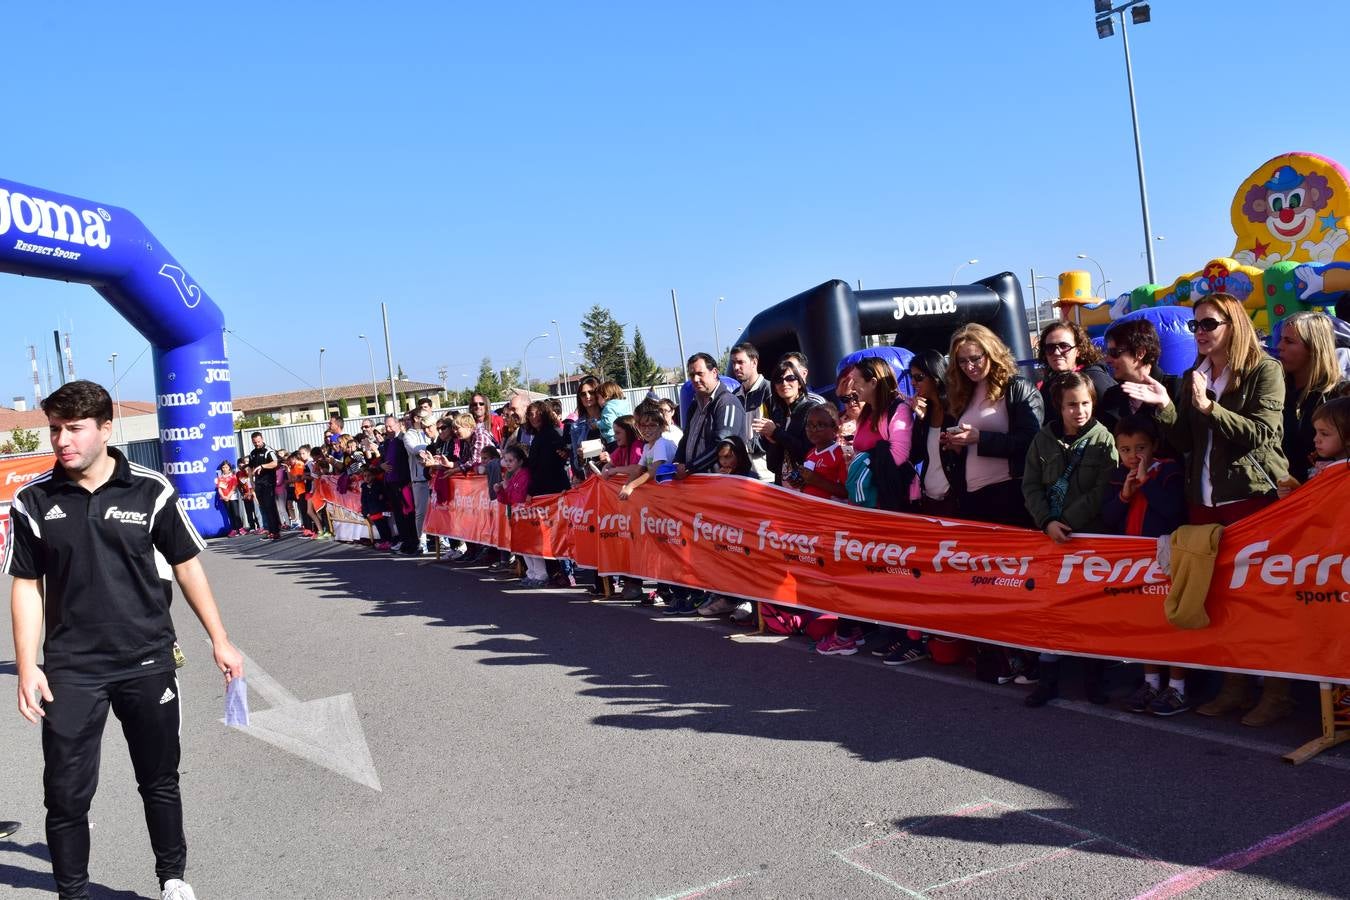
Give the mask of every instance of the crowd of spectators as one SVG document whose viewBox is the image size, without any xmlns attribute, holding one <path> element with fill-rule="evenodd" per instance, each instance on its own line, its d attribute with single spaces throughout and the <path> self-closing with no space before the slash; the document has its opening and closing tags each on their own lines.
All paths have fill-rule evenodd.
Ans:
<svg viewBox="0 0 1350 900">
<path fill-rule="evenodd" d="M 1267 354 L 1238 299 L 1218 293 L 1196 303 L 1190 324 L 1198 355 L 1184 373 L 1162 373 L 1160 337 L 1149 321 L 1131 318 L 1108 329 L 1102 353 L 1077 324 L 1056 320 L 1040 332 L 1035 374 L 1025 374 L 1000 336 L 976 323 L 954 331 L 945 354 L 932 349 L 915 354 L 901 373 L 882 357 L 865 356 L 836 375 L 832 400 L 813 392 L 808 359 L 794 351 L 764 367 L 755 346 L 739 343 L 729 351 L 730 389 L 711 354 L 695 353 L 686 364 L 694 399 L 681 414 L 675 403 L 650 396 L 634 409 L 617 383 L 586 377 L 576 387 L 576 411 L 563 418 L 558 400 L 515 397 L 496 412 L 477 394 L 466 412 L 438 415 L 425 400 L 411 413 L 349 435 L 335 416 L 321 446 L 276 451 L 254 433 L 252 454 L 221 470 L 219 485 L 236 531 L 276 538 L 284 521 L 319 539 L 332 536 L 332 521 L 308 501 L 313 477 L 329 474 L 360 480 L 365 513 L 379 533 L 378 548 L 409 554 L 429 552 L 423 527 L 428 501 L 444 478 L 459 471 L 486 474 L 494 500 L 510 505 L 561 491 L 594 475 L 621 480 L 624 501 L 656 479 L 705 473 L 754 478 L 832 502 L 1038 529 L 1060 544 L 1088 532 L 1158 537 L 1185 525 L 1230 524 L 1277 501 L 1323 469 L 1350 456 L 1350 386 L 1335 346 L 1332 318 L 1301 312 L 1284 322 L 1273 356 Z M 1247 678 L 1228 675 L 1216 697 L 1196 705 L 1184 669 L 1149 666 L 1124 705 L 1133 712 L 1169 716 L 1192 709 L 1209 716 L 1242 711 L 1244 724 L 1262 726 L 1290 714 L 1289 681 L 1266 677 L 1255 705 Z M 866 644 L 890 666 L 928 657 L 927 636 L 840 619 L 814 623 L 763 605 L 763 621 L 810 629 L 821 655 L 852 655 Z M 591 574 L 590 591 L 662 607 L 665 613 L 754 619 L 757 605 L 721 595 L 627 577 L 620 587 Z M 979 646 L 976 671 L 993 682 L 1028 684 L 1027 706 L 1041 706 L 1059 694 L 1061 658 Z M 569 560 L 524 559 L 523 588 L 576 587 L 580 573 Z M 508 553 L 458 543 L 440 549 L 459 563 L 488 565 L 506 579 L 517 577 Z M 1101 661 L 1080 661 L 1089 700 L 1107 703 Z"/>
</svg>

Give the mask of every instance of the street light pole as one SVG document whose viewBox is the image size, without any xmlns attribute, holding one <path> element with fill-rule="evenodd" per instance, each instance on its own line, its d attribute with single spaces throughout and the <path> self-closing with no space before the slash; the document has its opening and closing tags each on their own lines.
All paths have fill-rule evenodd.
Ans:
<svg viewBox="0 0 1350 900">
<path fill-rule="evenodd" d="M 1156 268 L 1152 243 L 1152 236 L 1139 125 L 1137 111 L 1124 9 L 1119 12 L 1126 67 L 1136 156 L 1147 260 L 1149 283 L 1156 283 Z"/>
<path fill-rule="evenodd" d="M 1105 292 L 1105 287 L 1109 282 L 1104 273 L 1104 269 L 1098 261 L 1084 253 L 1077 253 L 1076 258 L 1087 260 L 1096 265 L 1101 276 L 1100 287 L 1100 293 L 1096 295 L 1104 298 L 1108 295 Z"/>
<path fill-rule="evenodd" d="M 718 311 L 720 304 L 724 301 L 724 297 L 719 296 L 714 306 L 715 357 L 719 362 L 720 366 L 722 346 L 720 339 L 720 332 L 718 322 Z"/>
<path fill-rule="evenodd" d="M 399 412 L 398 408 L 399 404 L 397 388 L 395 382 L 395 371 L 393 366 L 386 304 L 381 301 L 381 307 L 384 329 L 385 345 L 393 411 L 396 416 Z"/>
<path fill-rule="evenodd" d="M 976 264 L 980 261 L 977 259 L 970 259 L 958 265 L 955 269 L 953 274 L 951 283 L 956 284 L 957 283 L 956 279 L 961 269 L 967 266 Z"/>
<path fill-rule="evenodd" d="M 677 342 L 681 359 L 681 366 L 684 366 L 687 358 L 685 354 L 685 347 L 683 343 L 682 334 L 677 297 L 675 289 L 671 289 L 671 295 L 677 338 Z"/>
<path fill-rule="evenodd" d="M 558 388 L 558 396 L 562 396 L 565 390 L 566 374 L 566 367 L 563 349 L 563 345 L 560 326 L 557 320 L 551 320 L 551 324 L 555 325 L 555 334 L 557 338 L 559 351 L 559 356 L 560 378 Z"/>
<path fill-rule="evenodd" d="M 326 389 L 324 381 L 323 366 L 323 359 L 326 348 L 321 347 L 319 353 L 319 375 L 321 387 L 321 400 L 323 407 L 323 420 L 326 420 L 328 416 L 328 411 L 326 395 Z"/>
<path fill-rule="evenodd" d="M 370 365 L 370 371 L 373 399 L 377 412 L 381 411 L 378 395 L 378 391 L 373 360 L 373 352 L 371 348 L 370 342 L 366 335 L 359 333 L 358 338 L 365 342 L 368 352 L 368 357 Z"/>
<path fill-rule="evenodd" d="M 112 380 L 116 418 L 118 427 L 119 443 L 125 444 L 125 440 L 122 422 L 123 415 L 120 406 L 120 391 L 118 385 L 116 370 L 116 364 L 117 352 L 112 352 L 108 361 L 112 367 Z"/>
<path fill-rule="evenodd" d="M 529 393 L 529 386 L 527 357 L 528 349 L 535 341 L 549 337 L 549 333 L 542 333 L 532 338 L 526 343 L 522 353 L 522 378 L 524 389 Z"/>
</svg>

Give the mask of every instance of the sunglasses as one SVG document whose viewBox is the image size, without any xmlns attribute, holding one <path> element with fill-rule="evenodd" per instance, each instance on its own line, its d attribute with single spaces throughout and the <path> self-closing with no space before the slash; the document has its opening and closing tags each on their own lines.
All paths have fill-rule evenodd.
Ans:
<svg viewBox="0 0 1350 900">
<path fill-rule="evenodd" d="M 910 379 L 913 384 L 922 384 L 927 380 L 927 376 L 920 372 L 910 371 L 909 374 Z"/>
<path fill-rule="evenodd" d="M 964 368 L 977 368 L 982 366 L 988 357 L 984 354 L 978 354 L 969 356 L 957 357 L 956 361 L 958 365 Z"/>
<path fill-rule="evenodd" d="M 779 375 L 772 379 L 772 384 L 787 383 L 798 383 L 799 380 L 795 374 L 789 373 L 784 373 L 786 374 Z"/>
<path fill-rule="evenodd" d="M 853 393 L 842 395 L 841 398 L 845 403 L 852 404 L 857 404 L 861 402 L 860 394 L 857 392 L 853 392 Z"/>
<path fill-rule="evenodd" d="M 1106 355 L 1112 359 L 1117 359 L 1130 352 L 1127 348 L 1112 347 L 1105 350 Z"/>
<path fill-rule="evenodd" d="M 481 408 L 487 405 L 482 402 L 471 402 L 469 407 Z"/>
<path fill-rule="evenodd" d="M 1075 349 L 1075 345 L 1063 342 L 1044 344 L 1044 349 L 1047 355 L 1054 355 L 1063 356 Z"/>
<path fill-rule="evenodd" d="M 1202 331 L 1206 333 L 1212 333 L 1220 327 L 1229 324 L 1226 320 L 1209 317 L 1201 320 L 1191 320 L 1187 322 L 1187 328 L 1192 334 Z"/>
</svg>

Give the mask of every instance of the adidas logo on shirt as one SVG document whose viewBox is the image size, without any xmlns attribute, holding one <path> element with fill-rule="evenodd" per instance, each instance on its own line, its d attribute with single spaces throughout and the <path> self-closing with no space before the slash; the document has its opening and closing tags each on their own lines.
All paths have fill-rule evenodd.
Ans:
<svg viewBox="0 0 1350 900">
<path fill-rule="evenodd" d="M 60 509 L 59 505 L 53 505 L 49 511 L 45 514 L 44 519 L 46 521 L 56 520 L 65 518 L 66 514 Z"/>
<path fill-rule="evenodd" d="M 162 705 L 172 701 L 176 696 L 172 690 L 167 687 L 164 693 L 159 700 L 159 704 Z"/>
</svg>

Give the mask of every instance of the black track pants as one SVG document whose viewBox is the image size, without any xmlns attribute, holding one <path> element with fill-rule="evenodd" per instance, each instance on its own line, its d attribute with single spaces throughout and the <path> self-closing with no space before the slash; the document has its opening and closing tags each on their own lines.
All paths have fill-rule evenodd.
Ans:
<svg viewBox="0 0 1350 900">
<path fill-rule="evenodd" d="M 98 782 L 101 739 L 110 707 L 121 723 L 143 803 L 150 840 L 156 859 L 156 872 L 162 884 L 167 879 L 184 877 L 186 858 L 178 769 L 180 758 L 179 728 L 181 723 L 179 685 L 173 671 L 99 685 L 51 684 L 53 701 L 45 704 L 42 728 L 47 839 L 60 898 L 87 898 L 90 842 L 88 811 Z"/>
</svg>

